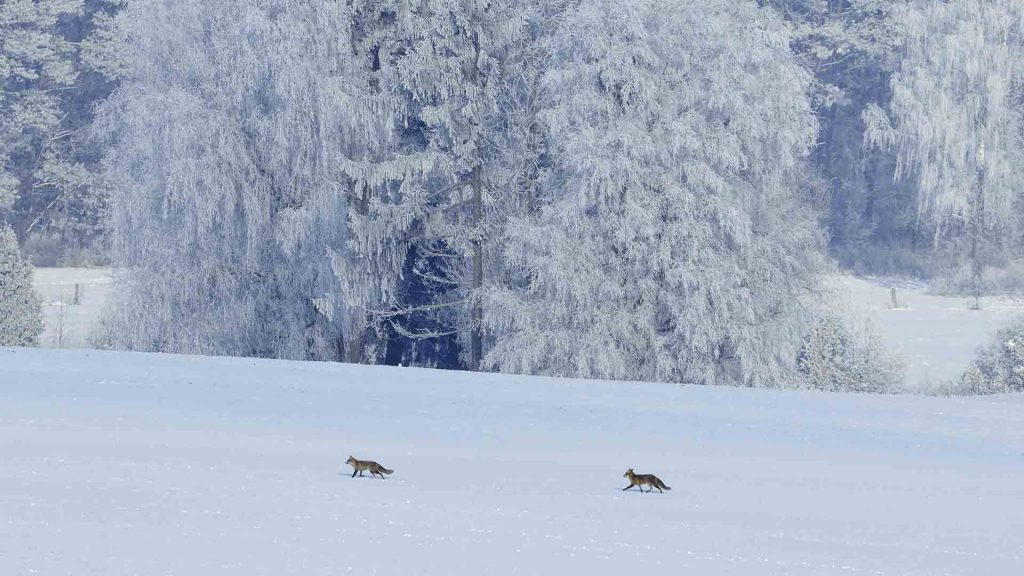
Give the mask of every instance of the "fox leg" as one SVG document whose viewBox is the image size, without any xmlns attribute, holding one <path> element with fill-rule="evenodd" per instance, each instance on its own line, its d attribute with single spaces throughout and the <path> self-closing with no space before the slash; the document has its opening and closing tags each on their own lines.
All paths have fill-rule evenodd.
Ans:
<svg viewBox="0 0 1024 576">
<path fill-rule="evenodd" d="M 359 470 L 355 469 L 354 470 L 352 474 L 352 478 L 355 478 L 358 471 Z"/>
<path fill-rule="evenodd" d="M 630 485 L 622 489 L 624 491 L 628 490 L 634 486 L 636 484 L 631 483 Z M 642 488 L 641 489 L 642 491 Z"/>
</svg>

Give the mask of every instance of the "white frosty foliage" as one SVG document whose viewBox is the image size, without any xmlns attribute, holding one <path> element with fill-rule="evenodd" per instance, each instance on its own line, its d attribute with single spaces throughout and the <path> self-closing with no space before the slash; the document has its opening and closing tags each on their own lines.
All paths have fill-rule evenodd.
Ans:
<svg viewBox="0 0 1024 576">
<path fill-rule="evenodd" d="M 485 363 L 502 371 L 606 378 L 760 385 L 773 384 L 792 367 L 806 320 L 803 297 L 820 263 L 819 234 L 797 199 L 796 183 L 816 127 L 806 95 L 808 78 L 790 57 L 787 36 L 774 16 L 750 3 L 719 0 L 615 2 L 596 0 L 583 3 L 563 24 L 554 42 L 553 60 L 543 82 L 551 104 L 544 114 L 554 163 L 545 193 L 549 201 L 538 221 L 524 218 L 510 228 L 505 254 L 507 268 L 521 280 L 518 289 L 494 286 L 488 295 L 484 321 L 496 340 Z"/>
<path fill-rule="evenodd" d="M 136 349 L 322 359 L 337 358 L 341 352 L 341 327 L 346 325 L 347 308 L 336 306 L 330 319 L 324 313 L 323 298 L 341 292 L 329 254 L 344 249 L 350 180 L 345 172 L 344 157 L 362 157 L 363 116 L 351 113 L 364 105 L 349 34 L 353 14 L 345 4 L 330 1 L 238 0 L 165 2 L 142 0 L 129 4 L 124 21 L 130 23 L 128 77 L 103 111 L 100 128 L 111 138 L 107 172 L 114 186 L 114 250 L 119 265 L 123 267 L 121 300 L 107 334 L 114 345 Z"/>
<path fill-rule="evenodd" d="M 35 346 L 43 329 L 40 301 L 32 286 L 32 267 L 20 254 L 16 238 L 12 230 L 4 224 L 0 223 L 0 346 Z"/>
<path fill-rule="evenodd" d="M 980 394 L 1015 392 L 1024 391 L 1024 317 L 1017 317 L 997 332 L 991 342 L 980 349 L 977 358 L 967 369 L 961 379 L 962 392 Z"/>
<path fill-rule="evenodd" d="M 898 357 L 890 352 L 873 326 L 867 323 L 855 326 L 836 315 L 826 315 L 815 324 L 806 338 L 799 357 L 798 368 L 804 379 L 805 386 L 811 389 L 846 392 L 896 392 L 903 378 L 904 366 Z"/>
<path fill-rule="evenodd" d="M 19 187 L 28 188 L 30 176 L 40 159 L 35 157 L 48 144 L 43 142 L 61 122 L 60 95 L 77 80 L 71 57 L 74 49 L 55 28 L 62 17 L 82 11 L 83 0 L 4 0 L 0 5 L 0 211 L 9 209 L 19 194 Z M 17 158 L 32 155 L 31 161 Z"/>
<path fill-rule="evenodd" d="M 1020 91 L 1024 83 L 1024 4 L 1017 0 L 915 0 L 899 11 L 904 39 L 903 61 L 892 81 L 891 117 L 878 107 L 870 107 L 864 114 L 870 142 L 894 148 L 899 153 L 896 178 L 913 177 L 918 184 L 919 217 L 932 226 L 937 242 L 942 235 L 975 226 L 983 228 L 1013 220 L 1013 202 L 1024 182 L 1019 166 L 1024 162 L 1024 110 L 1020 105 Z"/>
</svg>

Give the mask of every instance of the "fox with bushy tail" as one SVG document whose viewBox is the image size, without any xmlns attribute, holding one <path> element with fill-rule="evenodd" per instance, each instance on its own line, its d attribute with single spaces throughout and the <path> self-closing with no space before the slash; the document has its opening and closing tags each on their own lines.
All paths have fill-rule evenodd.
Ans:
<svg viewBox="0 0 1024 576">
<path fill-rule="evenodd" d="M 648 485 L 652 487 L 645 492 L 650 492 L 657 488 L 661 494 L 663 490 L 672 490 L 663 481 L 653 474 L 635 474 L 632 468 L 629 468 L 622 477 L 628 478 L 630 482 L 629 486 L 623 488 L 623 491 L 630 489 L 634 486 L 638 486 L 641 492 L 644 492 L 643 486 Z"/>
<path fill-rule="evenodd" d="M 346 463 L 350 465 L 354 468 L 352 476 L 354 478 L 358 472 L 359 477 L 363 477 L 363 471 L 371 471 L 371 476 L 378 475 L 385 480 L 385 474 L 389 475 L 393 473 L 393 471 L 385 468 L 375 461 L 366 461 L 358 460 L 350 455 Z"/>
</svg>

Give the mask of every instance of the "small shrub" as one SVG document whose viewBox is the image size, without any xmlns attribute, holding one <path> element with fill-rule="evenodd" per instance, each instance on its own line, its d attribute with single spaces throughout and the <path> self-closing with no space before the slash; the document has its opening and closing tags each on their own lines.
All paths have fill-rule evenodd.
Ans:
<svg viewBox="0 0 1024 576">
<path fill-rule="evenodd" d="M 883 393 L 897 391 L 902 381 L 904 366 L 901 360 L 887 350 L 879 336 L 868 323 L 858 330 L 837 316 L 827 315 L 817 322 L 805 339 L 798 360 L 798 368 L 803 377 L 805 387 L 816 390 Z"/>
<path fill-rule="evenodd" d="M 961 385 L 966 393 L 987 394 L 1024 391 L 1024 315 L 1017 317 L 1008 325 L 998 331 L 993 341 L 979 350 L 978 357 L 968 368 L 961 378 Z"/>
</svg>

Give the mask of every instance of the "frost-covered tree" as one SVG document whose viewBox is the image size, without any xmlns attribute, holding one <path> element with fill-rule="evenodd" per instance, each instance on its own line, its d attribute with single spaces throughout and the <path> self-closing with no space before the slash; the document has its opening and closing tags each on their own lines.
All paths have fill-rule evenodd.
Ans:
<svg viewBox="0 0 1024 576">
<path fill-rule="evenodd" d="M 791 370 L 807 323 L 806 298 L 821 264 L 820 237 L 811 211 L 799 201 L 798 186 L 816 127 L 807 95 L 808 77 L 791 59 L 788 36 L 775 15 L 750 3 L 719 0 L 617 2 L 589 0 L 566 18 L 553 41 L 553 59 L 543 79 L 549 104 L 543 114 L 551 159 L 540 217 L 513 222 L 506 237 L 505 268 L 519 280 L 517 289 L 494 285 L 487 294 L 484 322 L 495 340 L 484 365 L 503 371 L 581 377 L 759 385 L 773 385 Z"/>
<path fill-rule="evenodd" d="M 40 301 L 32 286 L 32 269 L 30 264 L 21 256 L 14 233 L 8 226 L 0 223 L 0 346 L 36 346 L 43 329 L 41 306 Z"/>
<path fill-rule="evenodd" d="M 87 138 L 95 104 L 109 94 L 116 80 L 111 74 L 117 61 L 107 49 L 113 45 L 112 24 L 124 0 L 61 0 L 45 1 L 17 0 L 0 4 L 0 114 L 5 120 L 0 129 L 0 180 L 11 209 L 9 218 L 20 235 L 48 238 L 62 245 L 62 249 L 95 245 L 104 237 L 106 192 L 97 174 L 101 150 Z"/>
<path fill-rule="evenodd" d="M 816 201 L 825 208 L 823 214 L 831 251 L 842 264 L 849 267 L 884 272 L 924 272 L 930 243 L 918 241 L 914 190 L 910 183 L 892 183 L 895 160 L 893 152 L 865 144 L 863 112 L 870 104 L 888 102 L 890 79 L 897 67 L 900 41 L 899 16 L 910 0 L 759 0 L 778 11 L 792 30 L 792 48 L 798 60 L 813 75 L 812 102 L 821 127 L 811 155 Z"/>
<path fill-rule="evenodd" d="M 525 11 L 529 3 L 510 0 L 427 0 L 412 7 L 409 52 L 399 61 L 400 81 L 417 107 L 416 115 L 423 128 L 430 165 L 430 176 L 426 186 L 428 210 L 415 249 L 425 257 L 414 270 L 426 278 L 426 284 L 437 299 L 427 305 L 442 315 L 442 321 L 457 334 L 465 350 L 465 365 L 476 370 L 484 351 L 481 327 L 482 303 L 479 294 L 484 282 L 488 242 L 496 237 L 505 217 L 509 191 L 502 188 L 502 154 L 496 145 L 506 129 L 507 116 L 503 106 L 509 86 L 503 73 L 509 70 L 511 56 L 517 47 L 529 41 Z M 420 336 L 406 331 L 407 338 Z"/>
<path fill-rule="evenodd" d="M 76 81 L 76 74 L 72 59 L 74 48 L 59 32 L 58 25 L 61 19 L 78 13 L 82 10 L 83 0 L 5 0 L 0 6 L 0 119 L 0 201 L 0 210 L 9 210 L 20 197 L 32 191 L 34 171 L 43 160 L 47 142 L 61 122 L 60 95 Z"/>
<path fill-rule="evenodd" d="M 129 23 L 126 77 L 101 114 L 99 128 L 111 143 L 106 172 L 112 187 L 113 247 L 117 265 L 123 269 L 115 311 L 108 321 L 107 337 L 111 345 L 136 349 L 332 360 L 344 356 L 345 330 L 363 324 L 352 320 L 356 290 L 346 290 L 335 274 L 338 256 L 347 257 L 347 226 L 350 204 L 360 193 L 354 164 L 369 159 L 379 126 L 368 111 L 381 101 L 367 97 L 361 62 L 353 48 L 353 5 L 331 1 L 244 0 L 184 1 L 139 0 L 129 4 L 124 19 Z"/>
<path fill-rule="evenodd" d="M 1024 162 L 1024 108 L 1019 97 L 1024 86 L 1024 4 L 1016 0 L 916 0 L 900 12 L 904 46 L 899 72 L 893 79 L 889 114 L 876 106 L 865 112 L 871 141 L 898 152 L 897 179 L 910 179 L 916 184 L 918 216 L 928 227 L 936 245 L 956 240 L 970 268 L 974 295 L 979 294 L 982 269 L 1016 234 L 1019 191 L 1024 189 L 1024 177 L 1019 168 Z"/>
</svg>

